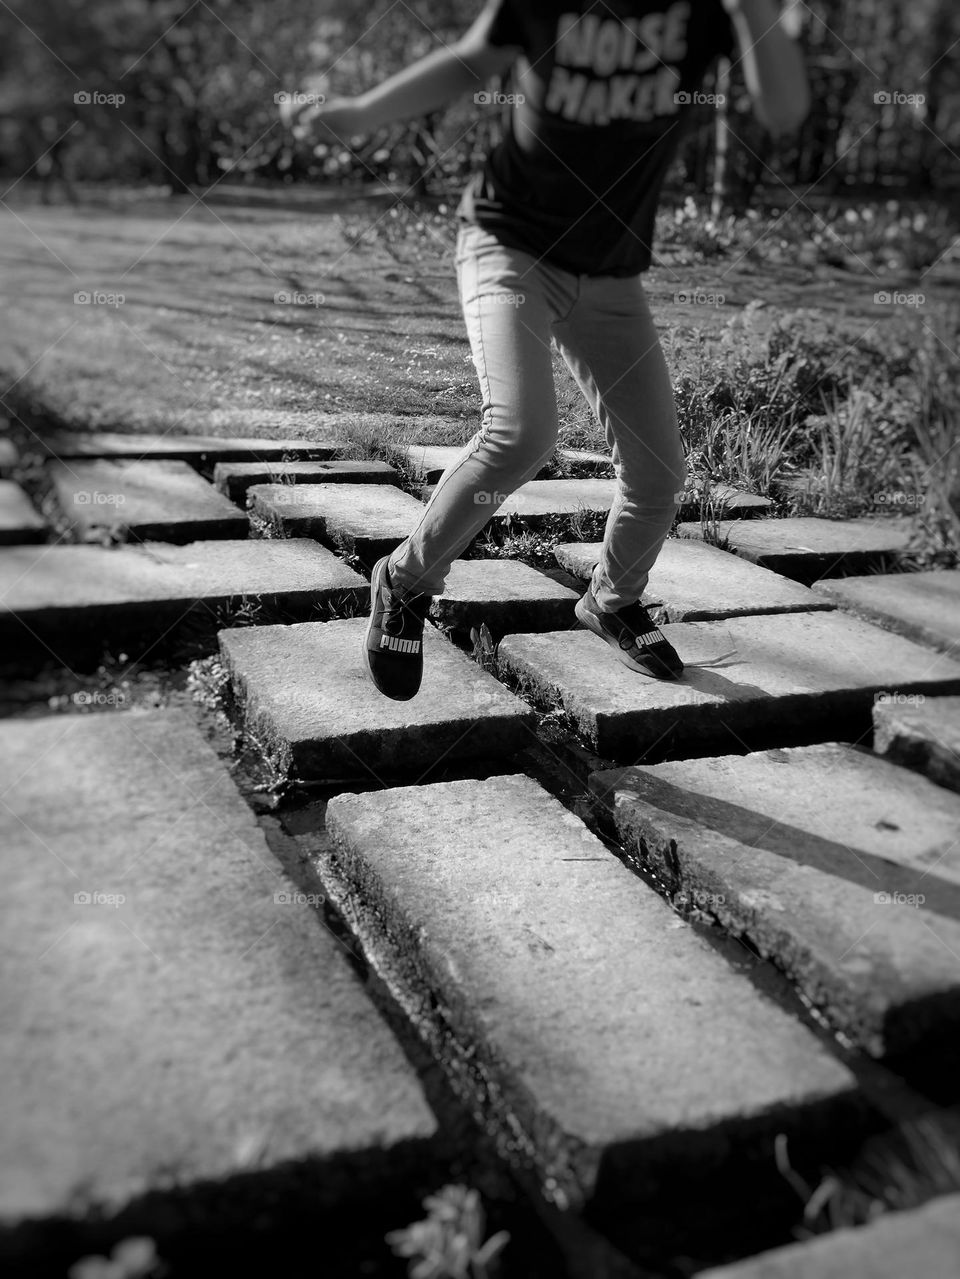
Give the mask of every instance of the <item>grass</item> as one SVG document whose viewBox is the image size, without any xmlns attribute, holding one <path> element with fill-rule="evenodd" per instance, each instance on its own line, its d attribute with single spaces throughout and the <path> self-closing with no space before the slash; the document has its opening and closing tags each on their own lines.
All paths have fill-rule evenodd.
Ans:
<svg viewBox="0 0 960 1279">
<path fill-rule="evenodd" d="M 126 199 L 120 209 L 101 199 L 81 211 L 25 202 L 4 215 L 8 304 L 2 317 L 9 405 L 34 404 L 49 418 L 80 428 L 338 437 L 342 456 L 382 458 L 400 469 L 404 486 L 416 493 L 420 483 L 404 469 L 403 446 L 415 443 L 463 444 L 479 425 L 480 395 L 458 305 L 452 253 L 455 224 L 449 205 L 398 205 L 387 192 L 318 189 L 309 206 L 221 190 L 202 204 L 187 197 Z M 949 566 L 958 563 L 959 458 L 955 441 L 960 313 L 953 290 L 958 274 L 955 226 L 942 209 L 896 203 L 757 211 L 713 222 L 695 200 L 661 210 L 659 264 L 644 278 L 670 366 L 691 473 L 698 483 L 729 483 L 774 499 L 777 513 L 841 517 L 901 512 L 914 517 L 916 565 Z M 562 446 L 605 450 L 605 440 L 559 354 L 553 353 Z M 540 566 L 553 560 L 549 537 L 518 527 L 482 554 L 512 553 Z M 880 288 L 924 299 L 922 308 L 874 303 Z M 124 299 L 114 305 L 74 303 L 75 292 L 97 292 Z"/>
</svg>

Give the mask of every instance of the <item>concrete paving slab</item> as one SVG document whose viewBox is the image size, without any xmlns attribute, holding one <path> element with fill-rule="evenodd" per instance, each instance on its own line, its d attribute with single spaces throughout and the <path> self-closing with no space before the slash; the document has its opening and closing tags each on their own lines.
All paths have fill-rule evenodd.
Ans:
<svg viewBox="0 0 960 1279">
<path fill-rule="evenodd" d="M 578 1207 L 591 1200 L 636 1204 L 661 1186 L 660 1177 L 696 1176 L 714 1183 L 738 1156 L 801 1124 L 823 1133 L 855 1104 L 853 1077 L 804 1026 L 769 1000 L 639 878 L 631 874 L 579 820 L 530 778 L 517 775 L 334 796 L 325 818 L 336 849 L 321 866 L 327 883 L 377 968 L 455 1076 L 515 1153 L 532 1159 L 550 1196 Z"/>
<path fill-rule="evenodd" d="M 438 482 L 445 470 L 461 456 L 466 446 L 421 445 L 416 444 L 408 446 L 402 450 L 406 460 L 405 467 L 411 475 L 421 480 L 425 485 L 432 486 Z M 546 467 L 540 469 L 545 472 Z"/>
<path fill-rule="evenodd" d="M 606 453 L 587 449 L 562 448 L 557 451 L 559 457 L 571 476 L 579 478 L 593 476 L 613 476 L 615 472 L 612 456 Z"/>
<path fill-rule="evenodd" d="M 415 698 L 401 703 L 382 696 L 369 678 L 362 653 L 367 621 L 364 617 L 326 623 L 225 630 L 220 635 L 221 651 L 230 676 L 239 718 L 280 773 L 306 779 L 356 776 L 376 780 L 427 768 L 442 760 L 508 756 L 530 744 L 534 712 L 429 625 L 424 630 L 424 683 Z"/>
<path fill-rule="evenodd" d="M 840 613 L 797 613 L 730 618 L 724 621 L 666 624 L 662 630 L 688 666 L 678 682 L 657 681 L 627 669 L 604 641 L 586 630 L 508 636 L 499 644 L 498 657 L 506 675 L 522 680 L 526 695 L 546 705 L 562 705 L 597 751 L 606 758 L 637 762 L 655 746 L 703 755 L 714 745 L 725 750 L 742 750 L 744 737 L 758 731 L 768 735 L 814 730 L 829 737 L 853 714 L 868 717 L 874 696 L 882 692 L 941 694 L 960 692 L 960 663 Z M 698 668 L 697 663 L 722 659 L 719 665 Z"/>
<path fill-rule="evenodd" d="M 51 436 L 45 442 L 51 456 L 67 459 L 78 458 L 177 460 L 197 465 L 211 465 L 216 462 L 239 461 L 322 460 L 334 457 L 343 443 L 334 439 L 315 441 L 293 438 L 225 438 L 207 435 L 101 433 L 62 433 Z"/>
<path fill-rule="evenodd" d="M 400 482 L 398 472 L 385 462 L 365 460 L 328 461 L 278 461 L 266 463 L 254 462 L 218 462 L 214 468 L 213 481 L 215 487 L 233 502 L 244 505 L 248 489 L 255 485 L 321 483 L 367 483 L 388 484 Z"/>
<path fill-rule="evenodd" d="M 169 1225 L 163 1192 L 218 1182 L 221 1199 L 250 1180 L 252 1150 L 260 1176 L 285 1178 L 314 1169 L 318 1199 L 336 1200 L 362 1183 L 375 1196 L 380 1178 L 410 1173 L 436 1140 L 437 1126 L 416 1076 L 333 936 L 277 862 L 230 776 L 189 718 L 171 712 L 129 712 L 5 721 L 0 727 L 0 772 L 17 783 L 0 808 L 5 875 L 0 936 L 5 979 L 1 1109 L 5 1138 L 0 1183 L 0 1219 L 8 1227 L 23 1219 L 77 1217 L 99 1207 L 109 1216 L 153 1190 L 158 1227 Z"/>
<path fill-rule="evenodd" d="M 808 588 L 715 547 L 690 539 L 667 538 L 650 575 L 643 602 L 650 606 L 657 622 L 712 620 L 754 614 L 818 611 L 833 607 L 833 602 L 817 595 Z M 588 580 L 601 554 L 602 542 L 562 544 L 555 548 L 556 561 L 567 571 Z"/>
<path fill-rule="evenodd" d="M 716 516 L 741 518 L 763 516 L 776 505 L 772 500 L 725 483 L 711 483 L 707 499 L 708 509 Z M 700 520 L 703 493 L 702 484 L 696 480 L 685 491 L 680 504 L 679 517 L 684 520 Z"/>
<path fill-rule="evenodd" d="M 494 492 L 488 494 L 491 519 L 504 524 L 508 518 L 521 519 L 531 528 L 542 526 L 550 517 L 567 516 L 572 517 L 580 513 L 606 514 L 609 510 L 615 497 L 616 480 L 603 478 L 531 480 L 509 494 Z M 427 502 L 432 494 L 433 486 L 427 485 L 421 491 L 422 501 Z"/>
<path fill-rule="evenodd" d="M 938 785 L 960 792 L 960 697 L 904 697 L 875 702 L 873 708 L 874 750 L 897 763 L 922 772 Z"/>
<path fill-rule="evenodd" d="M 23 489 L 13 481 L 0 479 L 0 545 L 34 544 L 46 541 L 47 527 L 43 518 L 35 509 Z"/>
<path fill-rule="evenodd" d="M 423 506 L 414 498 L 391 484 L 310 484 L 253 486 L 248 492 L 248 504 L 252 512 L 283 535 L 314 537 L 344 554 L 355 555 L 369 567 L 381 556 L 389 553 L 412 532 L 423 516 Z"/>
<path fill-rule="evenodd" d="M 699 1279 L 901 1279 L 910 1274 L 949 1279 L 960 1273 L 960 1195 L 940 1195 L 918 1209 L 886 1213 L 863 1227 L 841 1229 L 722 1267 L 699 1272 Z"/>
<path fill-rule="evenodd" d="M 250 526 L 246 516 L 183 461 L 97 460 L 47 463 L 49 478 L 59 506 L 71 527 L 82 537 L 93 541 L 105 534 L 141 541 L 154 540 L 184 543 L 199 539 L 246 537 Z"/>
<path fill-rule="evenodd" d="M 873 1056 L 929 1055 L 960 1030 L 960 874 L 960 799 L 863 750 L 832 742 L 817 746 L 679 761 L 593 773 L 589 783 L 632 858 L 666 882 L 675 899 L 703 909 L 782 968 L 838 1030 Z"/>
<path fill-rule="evenodd" d="M 745 559 L 809 585 L 820 578 L 849 575 L 893 567 L 901 553 L 907 549 L 913 522 L 897 515 L 849 520 L 832 520 L 808 517 L 717 521 L 717 532 L 729 549 Z M 681 522 L 676 529 L 678 537 L 702 539 L 704 530 L 699 522 Z"/>
<path fill-rule="evenodd" d="M 430 615 L 441 625 L 466 630 L 484 623 L 495 635 L 517 630 L 527 632 L 558 629 L 577 624 L 573 609 L 579 594 L 528 565 L 514 560 L 480 559 L 476 560 L 457 560 L 452 564 L 442 595 L 434 598 Z"/>
<path fill-rule="evenodd" d="M 367 611 L 370 585 L 326 548 L 306 539 L 247 541 L 202 541 L 181 546 L 154 542 L 118 547 L 67 545 L 0 549 L 0 648 L 6 661 L 43 663 L 56 654 L 66 666 L 108 648 L 134 657 L 162 641 L 173 643 L 187 634 L 193 643 L 216 649 L 216 634 L 241 608 L 249 622 L 308 620 Z"/>
<path fill-rule="evenodd" d="M 911 573 L 895 573 L 838 579 L 817 583 L 814 589 L 840 607 L 914 640 L 960 657 L 960 569 Z"/>
</svg>

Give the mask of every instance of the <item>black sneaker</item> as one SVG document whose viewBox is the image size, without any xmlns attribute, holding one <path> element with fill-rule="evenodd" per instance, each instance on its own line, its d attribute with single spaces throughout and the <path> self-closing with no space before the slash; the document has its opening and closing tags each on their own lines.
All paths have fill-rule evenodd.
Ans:
<svg viewBox="0 0 960 1279">
<path fill-rule="evenodd" d="M 621 662 L 633 670 L 663 680 L 676 680 L 683 671 L 684 665 L 678 654 L 650 617 L 645 606 L 638 602 L 626 606 L 616 611 L 606 612 L 598 608 L 591 586 L 575 606 L 575 613 L 581 624 L 609 642 Z"/>
<path fill-rule="evenodd" d="M 415 696 L 421 685 L 423 664 L 422 649 L 424 620 L 433 596 L 396 589 L 391 586 L 388 569 L 388 556 L 384 556 L 375 564 L 371 577 L 371 610 L 364 642 L 364 659 L 373 682 L 380 692 L 393 700 L 409 700 Z"/>
</svg>

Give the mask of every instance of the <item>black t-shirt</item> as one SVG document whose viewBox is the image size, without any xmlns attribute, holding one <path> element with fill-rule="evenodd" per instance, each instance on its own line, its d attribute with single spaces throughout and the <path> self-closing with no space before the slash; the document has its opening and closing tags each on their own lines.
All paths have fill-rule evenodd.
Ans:
<svg viewBox="0 0 960 1279">
<path fill-rule="evenodd" d="M 504 242 L 579 274 L 628 276 L 649 268 L 655 213 L 664 176 L 681 140 L 705 74 L 718 54 L 732 55 L 735 36 L 719 0 L 490 0 L 483 11 L 489 44 L 522 48 L 510 89 L 522 99 L 509 108 L 506 134 L 465 188 L 457 211 L 461 219 L 489 228 Z"/>
</svg>

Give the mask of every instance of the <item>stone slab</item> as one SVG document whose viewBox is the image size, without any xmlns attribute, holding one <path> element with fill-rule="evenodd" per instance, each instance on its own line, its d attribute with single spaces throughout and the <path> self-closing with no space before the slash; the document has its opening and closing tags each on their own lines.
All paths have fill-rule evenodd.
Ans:
<svg viewBox="0 0 960 1279">
<path fill-rule="evenodd" d="M 876 701 L 873 708 L 874 749 L 897 763 L 919 771 L 941 786 L 960 792 L 960 697 L 920 697 Z"/>
<path fill-rule="evenodd" d="M 855 574 L 865 571 L 891 567 L 907 547 L 913 523 L 904 517 L 885 516 L 851 520 L 832 520 L 809 517 L 717 521 L 717 535 L 728 542 L 728 549 L 750 561 L 809 585 L 820 578 Z M 677 525 L 677 536 L 702 540 L 703 530 L 699 522 L 683 522 Z"/>
<path fill-rule="evenodd" d="M 506 756 L 530 744 L 534 712 L 429 625 L 424 633 L 424 679 L 416 697 L 401 703 L 382 696 L 369 678 L 362 652 L 367 619 L 353 618 L 334 622 L 223 630 L 219 637 L 241 722 L 281 773 L 307 779 L 345 776 L 376 780 L 414 770 L 423 770 L 441 760 Z"/>
<path fill-rule="evenodd" d="M 776 506 L 772 500 L 725 483 L 711 483 L 707 501 L 708 509 L 717 515 L 732 516 L 739 518 L 761 516 Z M 683 520 L 695 519 L 699 522 L 702 498 L 702 484 L 696 480 L 683 494 L 680 504 L 679 517 Z"/>
<path fill-rule="evenodd" d="M 329 461 L 278 461 L 269 463 L 251 462 L 218 462 L 214 468 L 213 481 L 216 488 L 232 501 L 243 504 L 250 486 L 279 483 L 291 484 L 318 483 L 370 483 L 385 484 L 398 483 L 399 476 L 395 468 L 383 462 L 366 460 Z"/>
<path fill-rule="evenodd" d="M 953 1279 L 960 1271 L 960 1195 L 955 1194 L 936 1197 L 923 1206 L 907 1211 L 888 1212 L 862 1227 L 841 1229 L 728 1265 L 699 1272 L 699 1279 L 902 1279 L 908 1275 L 926 1276 L 930 1279 Z"/>
<path fill-rule="evenodd" d="M 559 458 L 571 476 L 577 477 L 602 476 L 613 476 L 616 472 L 611 454 L 591 450 L 571 448 L 560 448 L 557 453 Z"/>
<path fill-rule="evenodd" d="M 334 796 L 325 819 L 336 849 L 323 870 L 340 907 L 403 1006 L 434 1026 L 432 1047 L 462 1084 L 472 1071 L 485 1117 L 519 1156 L 530 1155 L 551 1195 L 578 1206 L 598 1198 L 630 1203 L 659 1191 L 662 1174 L 722 1176 L 729 1159 L 800 1123 L 822 1131 L 853 1103 L 854 1079 L 797 1020 L 763 995 L 644 882 L 629 872 L 577 818 L 529 777 L 509 776 Z"/>
<path fill-rule="evenodd" d="M 0 807 L 5 874 L 0 935 L 5 981 L 1 1109 L 5 1140 L 0 1182 L 0 1221 L 83 1215 L 96 1205 L 112 1212 L 145 1193 L 248 1174 L 254 1152 L 259 1173 L 314 1166 L 321 1198 L 348 1194 L 357 1178 L 377 1178 L 424 1155 L 438 1131 L 416 1076 L 335 939 L 281 868 L 227 771 L 189 718 L 176 712 L 130 712 L 5 721 L 0 728 L 0 773 L 17 782 Z"/>
<path fill-rule="evenodd" d="M 401 451 L 405 458 L 405 467 L 411 475 L 421 480 L 426 486 L 432 486 L 437 483 L 446 469 L 462 455 L 466 445 L 445 446 L 441 445 L 422 445 L 416 444 L 407 446 Z"/>
<path fill-rule="evenodd" d="M 45 521 L 35 509 L 23 489 L 13 481 L 0 479 L 0 545 L 36 544 L 45 541 L 47 536 L 47 527 Z"/>
<path fill-rule="evenodd" d="M 247 541 L 202 541 L 181 546 L 154 542 L 118 547 L 63 545 L 41 548 L 5 548 L 0 551 L 0 649 L 6 658 L 32 658 L 41 664 L 54 655 L 68 666 L 83 655 L 121 648 L 132 657 L 160 642 L 188 634 L 193 642 L 210 639 L 242 607 L 251 621 L 306 621 L 342 610 L 352 614 L 369 606 L 369 585 L 327 549 L 305 539 Z"/>
<path fill-rule="evenodd" d="M 880 574 L 819 582 L 814 589 L 846 610 L 910 638 L 956 656 L 960 656 L 960 569 L 924 572 Z"/>
<path fill-rule="evenodd" d="M 593 773 L 589 781 L 631 857 L 665 881 L 673 893 L 715 916 L 730 931 L 747 939 L 796 981 L 809 999 L 853 1042 L 875 1056 L 927 1053 L 960 1030 L 960 799 L 870 753 L 841 743 L 679 761 Z"/>
<path fill-rule="evenodd" d="M 486 624 L 493 634 L 502 634 L 511 631 L 533 631 L 552 630 L 575 625 L 574 605 L 579 597 L 577 593 L 524 563 L 503 559 L 455 560 L 451 566 L 442 595 L 435 597 L 431 609 L 431 615 L 438 624 L 464 630 Z"/>
<path fill-rule="evenodd" d="M 97 460 L 47 463 L 52 487 L 64 516 L 79 535 L 92 540 L 106 534 L 143 541 L 156 540 L 183 543 L 203 538 L 246 538 L 250 524 L 242 512 L 182 461 L 138 461 Z"/>
<path fill-rule="evenodd" d="M 312 537 L 345 554 L 355 555 L 369 567 L 383 555 L 389 553 L 412 532 L 423 516 L 423 507 L 415 498 L 392 485 L 376 484 L 256 485 L 248 491 L 248 504 L 252 512 L 283 535 Z"/>
<path fill-rule="evenodd" d="M 715 547 L 689 539 L 667 538 L 653 567 L 643 598 L 658 622 L 711 620 L 743 615 L 825 610 L 833 607 L 833 603 L 817 595 L 808 588 Z M 589 579 L 601 553 L 602 542 L 558 545 L 554 554 L 561 567 L 582 578 Z"/>
<path fill-rule="evenodd" d="M 680 681 L 656 681 L 623 666 L 607 643 L 587 630 L 508 636 L 499 644 L 498 657 L 506 673 L 521 680 L 540 703 L 562 706 L 602 756 L 633 763 L 656 745 L 705 755 L 711 744 L 741 750 L 743 735 L 758 729 L 768 734 L 815 730 L 831 737 L 838 719 L 855 714 L 867 716 L 876 693 L 885 692 L 960 693 L 960 663 L 840 613 L 796 613 L 732 618 L 725 621 L 666 624 L 662 630 L 687 664 Z M 699 667 L 697 663 L 724 659 L 721 665 Z"/>
<path fill-rule="evenodd" d="M 0 435 L 0 477 L 7 477 L 16 466 L 19 459 L 17 450 L 12 440 Z"/>
<path fill-rule="evenodd" d="M 199 435 L 102 433 L 63 433 L 48 438 L 45 443 L 52 456 L 62 458 L 172 460 L 189 462 L 195 465 L 210 465 L 216 462 L 241 461 L 322 460 L 334 457 L 343 444 L 335 439 L 316 441 L 300 439 L 252 438 L 235 438 Z"/>
<path fill-rule="evenodd" d="M 580 512 L 606 514 L 614 501 L 617 480 L 603 478 L 530 480 L 509 494 L 494 492 L 488 493 L 491 518 L 504 523 L 508 518 L 521 519 L 533 529 L 551 517 L 574 516 Z M 428 485 L 421 491 L 422 501 L 428 501 L 434 488 Z"/>
</svg>

